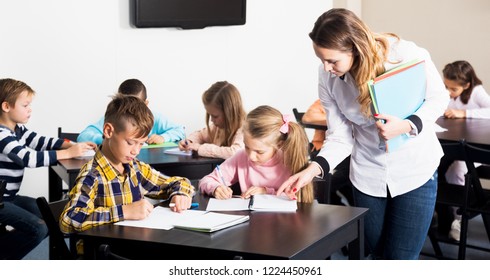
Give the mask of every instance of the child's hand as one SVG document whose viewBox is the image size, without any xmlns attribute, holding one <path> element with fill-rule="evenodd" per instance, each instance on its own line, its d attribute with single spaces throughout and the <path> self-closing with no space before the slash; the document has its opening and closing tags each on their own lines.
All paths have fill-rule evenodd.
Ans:
<svg viewBox="0 0 490 280">
<path fill-rule="evenodd" d="M 93 150 L 96 146 L 94 143 L 90 142 L 84 142 L 80 143 L 76 143 L 64 151 L 66 153 L 63 153 L 63 150 L 58 152 L 62 152 L 61 153 L 58 157 L 58 159 L 65 159 L 69 158 L 80 157 L 84 155 L 86 151 Z"/>
<path fill-rule="evenodd" d="M 216 199 L 230 199 L 232 196 L 233 192 L 231 188 L 229 187 L 223 186 L 219 186 L 214 190 L 213 195 Z"/>
<path fill-rule="evenodd" d="M 186 151 L 189 149 L 188 145 L 190 142 L 189 140 L 185 139 L 181 140 L 178 144 L 179 150 Z"/>
<path fill-rule="evenodd" d="M 466 110 L 448 109 L 444 112 L 444 117 L 452 119 L 455 118 L 466 118 Z"/>
<path fill-rule="evenodd" d="M 179 212 L 179 213 L 184 211 L 190 208 L 192 200 L 191 197 L 189 197 L 185 195 L 174 195 L 171 200 L 170 207 L 172 211 Z"/>
<path fill-rule="evenodd" d="M 250 196 L 258 194 L 264 194 L 266 193 L 266 189 L 263 187 L 258 187 L 252 186 L 244 193 L 242 193 L 241 197 L 245 199 L 251 198 L 250 197 Z"/>
<path fill-rule="evenodd" d="M 147 141 L 148 144 L 160 144 L 164 142 L 164 137 L 160 135 L 155 134 L 151 134 L 153 135 L 150 135 Z"/>
<path fill-rule="evenodd" d="M 129 220 L 140 220 L 146 218 L 152 212 L 154 208 L 152 204 L 147 200 L 145 199 L 141 199 L 141 200 L 125 205 L 122 206 L 124 219 Z"/>
</svg>

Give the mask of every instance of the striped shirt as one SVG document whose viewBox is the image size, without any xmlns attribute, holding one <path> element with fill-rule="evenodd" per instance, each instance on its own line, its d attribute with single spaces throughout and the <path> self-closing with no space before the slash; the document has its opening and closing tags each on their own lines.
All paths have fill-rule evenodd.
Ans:
<svg viewBox="0 0 490 280">
<path fill-rule="evenodd" d="M 136 159 L 132 162 L 124 165 L 124 173 L 122 174 L 114 168 L 100 150 L 96 150 L 95 157 L 83 166 L 70 193 L 70 200 L 65 207 L 60 219 L 60 227 L 63 232 L 68 233 L 86 230 L 95 226 L 116 222 L 124 220 L 124 214 L 122 210 L 122 206 L 138 201 L 145 195 L 149 197 L 167 199 L 177 194 L 191 197 L 194 193 L 194 188 L 188 179 L 181 177 L 167 177 L 147 164 Z"/>
<path fill-rule="evenodd" d="M 24 176 L 24 169 L 27 167 L 33 168 L 52 165 L 57 162 L 56 150 L 60 150 L 63 143 L 62 139 L 40 136 L 33 131 L 27 129 L 24 125 L 17 124 L 14 131 L 4 126 L 0 126 L 0 179 L 7 182 L 6 191 L 4 196 L 8 201 L 8 197 L 13 197 L 18 193 Z"/>
</svg>

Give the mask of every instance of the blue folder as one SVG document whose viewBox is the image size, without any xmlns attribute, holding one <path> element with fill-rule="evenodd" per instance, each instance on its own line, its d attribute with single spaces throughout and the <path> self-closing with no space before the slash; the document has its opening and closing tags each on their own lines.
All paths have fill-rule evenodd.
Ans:
<svg viewBox="0 0 490 280">
<path fill-rule="evenodd" d="M 374 108 L 376 113 L 392 115 L 404 119 L 416 112 L 424 102 L 426 93 L 426 80 L 425 61 L 411 61 L 386 72 L 373 80 L 369 81 L 368 84 Z M 385 143 L 381 143 L 380 148 L 386 148 L 387 153 L 395 151 L 403 145 L 409 138 L 406 134 L 402 134 L 389 140 Z"/>
</svg>

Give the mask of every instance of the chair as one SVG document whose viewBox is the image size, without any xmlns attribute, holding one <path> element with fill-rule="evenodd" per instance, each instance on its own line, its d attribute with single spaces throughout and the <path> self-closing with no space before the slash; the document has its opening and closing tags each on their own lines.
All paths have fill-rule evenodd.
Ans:
<svg viewBox="0 0 490 280">
<path fill-rule="evenodd" d="M 49 260 L 72 260 L 76 259 L 76 249 L 70 250 L 64 238 L 70 238 L 71 248 L 75 248 L 74 244 L 74 240 L 72 236 L 66 235 L 62 233 L 59 227 L 58 221 L 61 214 L 68 200 L 61 200 L 49 203 L 47 201 L 45 197 L 40 197 L 35 200 L 39 208 L 43 218 L 48 228 L 49 236 Z"/>
<path fill-rule="evenodd" d="M 466 251 L 466 247 L 490 252 L 490 249 L 470 244 L 467 244 L 468 221 L 481 213 L 487 233 L 490 242 L 490 213 L 489 196 L 488 192 L 483 190 L 478 173 L 473 162 L 490 163 L 490 150 L 485 150 L 466 143 L 463 139 L 462 141 L 455 143 L 441 143 L 445 155 L 441 161 L 441 165 L 439 175 L 438 190 L 436 204 L 437 211 L 444 209 L 440 206 L 448 206 L 459 207 L 458 211 L 462 216 L 461 221 L 460 242 L 451 240 L 444 235 L 440 235 L 438 229 L 431 227 L 428 234 L 429 238 L 434 250 L 436 258 L 443 259 L 444 257 L 440 248 L 439 242 L 458 245 L 458 259 L 465 259 Z M 465 176 L 465 186 L 451 184 L 445 181 L 445 167 L 455 160 L 465 161 L 469 172 Z"/>
<path fill-rule="evenodd" d="M 112 252 L 110 249 L 110 246 L 107 244 L 101 244 L 98 249 L 98 251 L 96 257 L 97 259 L 108 260 L 128 260 L 128 259 Z"/>
<path fill-rule="evenodd" d="M 293 108 L 293 113 L 298 124 L 299 124 L 305 128 L 317 129 L 322 130 L 326 130 L 329 128 L 325 125 L 323 125 L 313 124 L 303 123 L 302 120 L 304 113 L 305 112 L 300 112 L 296 109 L 298 108 Z"/>
<path fill-rule="evenodd" d="M 61 127 L 58 127 L 58 138 L 63 139 L 69 140 L 75 142 L 76 142 L 79 135 L 79 133 L 73 133 L 63 132 Z"/>
</svg>

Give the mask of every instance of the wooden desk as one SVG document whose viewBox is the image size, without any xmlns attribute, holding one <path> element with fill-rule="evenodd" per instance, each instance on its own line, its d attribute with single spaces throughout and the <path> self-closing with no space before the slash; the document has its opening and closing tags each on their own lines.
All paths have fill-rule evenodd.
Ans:
<svg viewBox="0 0 490 280">
<path fill-rule="evenodd" d="M 196 157 L 165 154 L 163 151 L 168 148 L 146 148 L 141 150 L 137 158 L 142 161 L 149 164 L 154 168 L 169 176 L 181 176 L 189 178 L 191 180 L 197 180 L 212 172 L 216 165 L 222 163 L 223 159 L 216 158 Z M 70 188 L 74 185 L 76 177 L 78 176 L 80 169 L 89 159 L 67 159 L 65 160 L 59 160 L 57 165 L 50 166 L 48 169 L 49 191 L 49 201 L 55 201 L 61 199 L 62 193 L 62 182 L 67 183 Z"/>
<path fill-rule="evenodd" d="M 490 120 L 480 119 L 447 119 L 440 117 L 436 123 L 442 127 L 448 129 L 447 131 L 437 133 L 438 139 L 442 142 L 456 142 L 465 139 L 468 143 L 486 148 L 490 148 Z"/>
<path fill-rule="evenodd" d="M 363 219 L 368 209 L 313 203 L 315 204 L 298 204 L 298 209 L 296 213 L 274 213 L 246 211 L 228 212 L 239 214 L 250 214 L 250 221 L 213 233 L 203 233 L 178 229 L 162 230 L 124 226 L 108 225 L 93 228 L 77 235 L 84 243 L 85 258 L 94 258 L 96 250 L 101 244 L 108 244 L 113 252 L 132 259 L 232 259 L 239 256 L 245 259 L 324 259 L 349 244 L 349 259 L 358 259 L 364 256 L 364 230 Z M 201 211 L 206 208 L 208 199 L 201 194 L 196 196 L 195 200 L 199 201 Z"/>
</svg>

